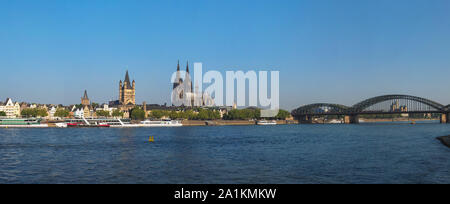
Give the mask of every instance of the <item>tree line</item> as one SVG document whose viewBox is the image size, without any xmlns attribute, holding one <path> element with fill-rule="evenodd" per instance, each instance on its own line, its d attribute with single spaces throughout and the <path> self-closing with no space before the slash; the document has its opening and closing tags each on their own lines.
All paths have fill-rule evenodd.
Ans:
<svg viewBox="0 0 450 204">
<path fill-rule="evenodd" d="M 169 110 L 152 110 L 148 116 L 150 118 L 160 119 L 165 117 L 173 119 L 201 120 L 215 120 L 219 119 L 230 120 L 240 120 L 261 119 L 261 110 L 256 108 L 254 109 L 248 109 L 232 110 L 224 114 L 222 119 L 220 110 L 208 109 L 199 109 L 181 111 Z M 145 112 L 141 108 L 135 107 L 131 112 L 130 117 L 134 120 L 145 120 Z M 284 120 L 290 116 L 289 112 L 285 110 L 279 110 L 278 115 L 274 117 L 268 119 L 275 119 Z"/>
</svg>

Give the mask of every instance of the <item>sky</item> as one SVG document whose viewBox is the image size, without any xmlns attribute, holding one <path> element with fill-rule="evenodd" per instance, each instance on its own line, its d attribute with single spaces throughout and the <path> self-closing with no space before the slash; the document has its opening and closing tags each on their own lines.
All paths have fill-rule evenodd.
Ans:
<svg viewBox="0 0 450 204">
<path fill-rule="evenodd" d="M 207 1 L 135 0 L 0 0 L 0 101 L 10 97 L 17 101 L 71 105 L 79 102 L 86 88 L 92 102 L 102 103 L 118 99 L 118 81 L 124 79 L 125 71 L 129 70 L 131 79 L 136 81 L 136 103 L 159 104 L 170 103 L 171 77 L 179 59 L 184 70 L 188 60 L 192 68 L 194 62 L 202 62 L 204 71 L 215 70 L 222 72 L 230 70 L 280 71 L 280 103 L 282 108 L 290 110 L 305 104 L 322 102 L 352 105 L 365 99 L 384 94 L 405 94 L 423 97 L 445 104 L 450 104 L 450 11 L 450 1 L 446 0 L 279 0 L 211 0 Z"/>
</svg>

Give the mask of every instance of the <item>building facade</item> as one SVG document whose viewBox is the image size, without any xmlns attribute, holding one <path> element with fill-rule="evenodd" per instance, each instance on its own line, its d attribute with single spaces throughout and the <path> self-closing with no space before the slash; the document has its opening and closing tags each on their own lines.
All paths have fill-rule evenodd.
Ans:
<svg viewBox="0 0 450 204">
<path fill-rule="evenodd" d="M 6 99 L 6 103 L 4 104 L 0 104 L 0 112 L 5 112 L 7 118 L 16 118 L 20 116 L 21 109 L 19 108 L 21 107 L 19 103 L 18 102 L 14 103 L 11 98 L 7 98 L 9 99 Z"/>
</svg>

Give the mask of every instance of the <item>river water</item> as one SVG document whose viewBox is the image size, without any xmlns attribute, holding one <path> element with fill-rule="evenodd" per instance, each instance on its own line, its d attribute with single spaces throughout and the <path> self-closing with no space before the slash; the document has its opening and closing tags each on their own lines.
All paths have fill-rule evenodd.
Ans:
<svg viewBox="0 0 450 204">
<path fill-rule="evenodd" d="M 435 137 L 439 136 L 450 135 L 450 125 L 432 123 L 411 125 L 390 123 L 376 123 L 353 125 L 300 125 L 254 126 L 185 127 L 175 128 L 105 129 L 0 129 L 0 183 L 169 183 L 173 184 L 186 183 L 267 183 L 271 184 L 286 183 L 450 183 L 450 149 L 441 144 Z M 150 135 L 154 137 L 155 142 L 149 142 Z"/>
</svg>

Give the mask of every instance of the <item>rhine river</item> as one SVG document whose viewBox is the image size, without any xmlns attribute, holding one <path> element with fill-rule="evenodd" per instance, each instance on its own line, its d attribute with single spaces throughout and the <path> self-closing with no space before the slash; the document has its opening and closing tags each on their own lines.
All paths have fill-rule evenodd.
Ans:
<svg viewBox="0 0 450 204">
<path fill-rule="evenodd" d="M 271 184 L 286 183 L 450 183 L 450 149 L 441 144 L 435 137 L 439 136 L 450 135 L 450 125 L 432 124 L 420 124 L 412 125 L 404 124 L 374 123 L 355 125 L 300 125 L 254 126 L 189 127 L 173 128 L 109 129 L 0 129 L 0 183 L 169 183 L 173 184 L 188 183 L 267 183 Z M 150 136 L 154 136 L 155 142 L 148 142 Z"/>
</svg>

